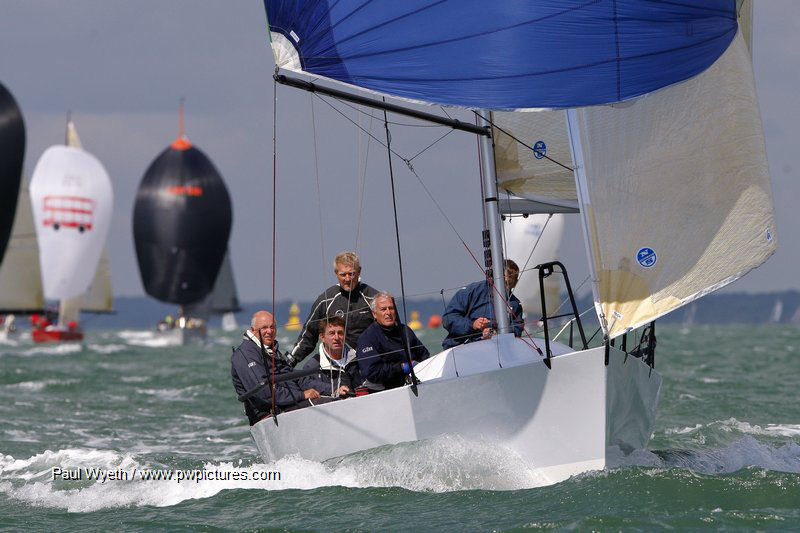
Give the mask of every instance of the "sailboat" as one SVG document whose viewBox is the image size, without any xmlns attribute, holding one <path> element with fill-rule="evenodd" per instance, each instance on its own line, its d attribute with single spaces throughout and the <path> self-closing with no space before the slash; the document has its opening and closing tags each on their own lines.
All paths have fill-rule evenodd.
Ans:
<svg viewBox="0 0 800 533">
<path fill-rule="evenodd" d="M 96 157 L 83 149 L 73 121 L 68 117 L 66 131 L 66 145 L 54 145 L 46 150 L 37 163 L 31 179 L 30 192 L 39 250 L 40 266 L 46 299 L 59 300 L 59 313 L 57 323 L 52 325 L 45 317 L 35 324 L 32 335 L 34 342 L 80 341 L 84 338 L 79 323 L 81 308 L 99 311 L 111 311 L 111 284 L 105 245 L 110 226 L 113 203 L 113 191 L 109 176 L 102 164 Z"/>
<path fill-rule="evenodd" d="M 139 186 L 134 207 L 133 229 L 137 260 L 145 291 L 160 301 L 180 305 L 177 319 L 159 327 L 160 335 L 170 337 L 173 342 L 181 344 L 207 338 L 207 314 L 217 306 L 220 313 L 239 309 L 229 262 L 226 270 L 230 277 L 224 277 L 220 286 L 220 302 L 213 301 L 203 302 L 214 290 L 225 259 L 232 222 L 232 209 L 229 194 L 220 174 L 209 158 L 186 138 L 183 132 L 183 105 L 181 104 L 178 139 L 157 156 L 147 169 Z"/>
<path fill-rule="evenodd" d="M 488 228 L 483 238 L 499 333 L 490 339 L 450 348 L 415 366 L 405 387 L 288 412 L 257 422 L 250 431 L 265 462 L 293 454 L 320 461 L 380 446 L 449 436 L 489 443 L 497 452 L 521 456 L 549 484 L 581 472 L 605 468 L 614 454 L 644 447 L 650 438 L 662 382 L 654 368 L 656 319 L 734 281 L 765 261 L 776 249 L 774 213 L 749 45 L 750 2 L 710 0 L 699 5 L 624 0 L 588 2 L 553 0 L 495 4 L 473 1 L 454 3 L 425 0 L 368 4 L 348 0 L 265 1 L 278 83 L 468 131 L 480 136 L 484 215 Z M 566 201 L 578 209 L 585 238 L 595 310 L 603 333 L 602 346 L 588 347 L 565 267 L 557 261 L 539 265 L 539 279 L 562 274 L 580 339 L 574 347 L 554 340 L 545 323 L 544 339 L 511 336 L 502 271 L 502 249 L 497 182 L 545 213 L 562 212 Z M 566 133 L 568 154 L 542 156 L 547 133 L 521 138 L 495 121 L 498 111 L 532 110 L 522 120 L 560 115 L 560 132 Z M 498 153 L 505 134 L 534 160 L 557 165 L 569 175 L 570 183 L 539 173 L 502 181 Z M 358 89 L 413 101 L 474 109 L 476 126 L 359 94 Z M 643 327 L 640 344 L 627 341 L 636 328 Z M 256 389 L 239 397 L 244 402 Z"/>
</svg>

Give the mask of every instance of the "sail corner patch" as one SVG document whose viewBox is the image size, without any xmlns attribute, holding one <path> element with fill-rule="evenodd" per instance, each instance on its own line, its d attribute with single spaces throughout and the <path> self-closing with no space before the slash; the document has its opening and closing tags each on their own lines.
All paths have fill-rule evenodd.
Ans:
<svg viewBox="0 0 800 533">
<path fill-rule="evenodd" d="M 652 248 L 647 247 L 643 247 L 638 250 L 636 257 L 637 262 L 644 268 L 651 268 L 656 264 L 657 260 L 657 256 L 655 252 Z"/>
</svg>

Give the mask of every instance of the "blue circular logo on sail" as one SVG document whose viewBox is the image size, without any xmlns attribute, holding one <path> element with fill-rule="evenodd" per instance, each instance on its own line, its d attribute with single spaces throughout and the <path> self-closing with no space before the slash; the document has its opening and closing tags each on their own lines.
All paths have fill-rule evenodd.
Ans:
<svg viewBox="0 0 800 533">
<path fill-rule="evenodd" d="M 545 142 L 539 139 L 533 146 L 533 152 L 536 159 L 542 159 L 546 154 L 547 148 Z"/>
<path fill-rule="evenodd" d="M 637 261 L 642 267 L 649 268 L 653 267 L 656 263 L 657 259 L 657 256 L 654 250 L 648 247 L 644 247 L 639 249 L 636 257 Z"/>
</svg>

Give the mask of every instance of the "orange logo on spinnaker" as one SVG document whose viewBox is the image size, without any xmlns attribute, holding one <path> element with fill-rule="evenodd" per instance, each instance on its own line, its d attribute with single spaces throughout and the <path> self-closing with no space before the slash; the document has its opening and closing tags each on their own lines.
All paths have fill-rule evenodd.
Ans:
<svg viewBox="0 0 800 533">
<path fill-rule="evenodd" d="M 202 187 L 196 186 L 171 186 L 167 188 L 167 193 L 178 196 L 193 196 L 198 197 L 203 195 L 203 191 Z"/>
</svg>

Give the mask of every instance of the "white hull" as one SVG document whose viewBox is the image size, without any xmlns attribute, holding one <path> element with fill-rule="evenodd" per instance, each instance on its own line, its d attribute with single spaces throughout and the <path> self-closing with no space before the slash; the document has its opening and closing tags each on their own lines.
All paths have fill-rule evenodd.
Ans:
<svg viewBox="0 0 800 533">
<path fill-rule="evenodd" d="M 537 353 L 522 340 L 505 335 L 490 341 L 475 343 L 444 352 L 418 366 L 423 380 L 415 397 L 409 386 L 281 414 L 277 426 L 271 418 L 263 420 L 250 429 L 263 460 L 271 462 L 293 453 L 312 460 L 321 461 L 375 447 L 451 435 L 468 440 L 492 443 L 519 455 L 550 483 L 556 483 L 576 474 L 606 467 L 607 447 L 618 447 L 625 451 L 644 447 L 652 431 L 662 378 L 641 361 L 612 348 L 609 367 L 604 366 L 604 347 L 562 354 L 552 358 L 552 369 L 548 370 Z M 553 352 L 560 353 L 570 349 L 556 344 Z M 437 373 L 443 377 L 429 379 L 424 376 Z"/>
</svg>

